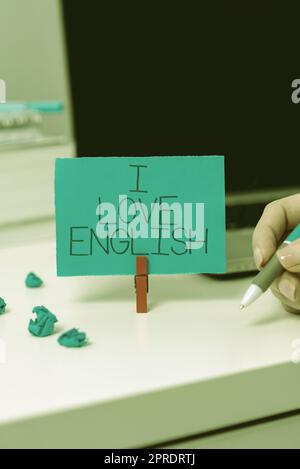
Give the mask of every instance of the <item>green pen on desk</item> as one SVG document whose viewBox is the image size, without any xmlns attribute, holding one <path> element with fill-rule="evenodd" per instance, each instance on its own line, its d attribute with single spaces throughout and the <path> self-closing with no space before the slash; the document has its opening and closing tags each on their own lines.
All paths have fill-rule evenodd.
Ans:
<svg viewBox="0 0 300 469">
<path fill-rule="evenodd" d="M 276 252 L 268 262 L 263 268 L 256 276 L 253 280 L 250 286 L 243 297 L 240 307 L 242 309 L 248 306 L 252 303 L 258 298 L 270 287 L 273 282 L 280 274 L 284 272 L 284 268 L 279 261 Z M 294 241 L 300 238 L 300 223 L 295 228 L 283 242 L 279 247 L 279 250 Z"/>
<path fill-rule="evenodd" d="M 0 112 L 13 112 L 30 111 L 28 110 L 37 111 L 43 113 L 58 113 L 62 111 L 64 107 L 62 102 L 56 101 L 46 101 L 24 102 L 12 102 L 14 101 L 0 104 Z"/>
</svg>

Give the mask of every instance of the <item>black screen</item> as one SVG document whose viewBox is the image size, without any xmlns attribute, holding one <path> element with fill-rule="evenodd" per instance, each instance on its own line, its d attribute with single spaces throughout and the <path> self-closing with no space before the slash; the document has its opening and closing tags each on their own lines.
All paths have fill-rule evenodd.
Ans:
<svg viewBox="0 0 300 469">
<path fill-rule="evenodd" d="M 225 154 L 227 191 L 246 190 L 270 187 L 296 185 L 300 183 L 300 157 L 299 150 L 300 106 L 291 102 L 291 81 L 300 76 L 299 38 L 300 2 L 287 0 L 283 2 L 254 0 L 179 2 L 106 2 L 87 0 L 83 2 L 63 1 L 75 120 L 75 127 L 79 156 L 122 155 L 164 155 Z"/>
</svg>

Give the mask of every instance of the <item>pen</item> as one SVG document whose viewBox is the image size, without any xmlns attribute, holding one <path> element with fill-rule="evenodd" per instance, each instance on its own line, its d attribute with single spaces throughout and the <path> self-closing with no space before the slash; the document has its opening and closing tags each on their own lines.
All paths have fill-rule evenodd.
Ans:
<svg viewBox="0 0 300 469">
<path fill-rule="evenodd" d="M 0 112 L 16 112 L 32 110 L 34 111 L 38 111 L 42 113 L 55 113 L 59 112 L 63 110 L 63 103 L 56 101 L 38 101 L 34 102 L 9 102 L 0 104 Z"/>
<path fill-rule="evenodd" d="M 275 253 L 268 262 L 263 268 L 255 277 L 252 282 L 250 286 L 243 297 L 241 302 L 240 309 L 248 306 L 252 303 L 264 293 L 271 285 L 274 280 L 285 270 L 279 261 L 278 257 Z M 279 249 L 289 244 L 293 241 L 300 238 L 300 225 L 299 223 L 279 247 Z"/>
</svg>

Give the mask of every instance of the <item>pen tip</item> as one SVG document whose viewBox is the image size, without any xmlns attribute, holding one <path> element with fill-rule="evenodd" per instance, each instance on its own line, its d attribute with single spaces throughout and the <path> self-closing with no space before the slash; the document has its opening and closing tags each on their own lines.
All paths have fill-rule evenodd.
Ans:
<svg viewBox="0 0 300 469">
<path fill-rule="evenodd" d="M 240 310 L 242 310 L 245 306 L 242 304 L 240 306 Z"/>
</svg>

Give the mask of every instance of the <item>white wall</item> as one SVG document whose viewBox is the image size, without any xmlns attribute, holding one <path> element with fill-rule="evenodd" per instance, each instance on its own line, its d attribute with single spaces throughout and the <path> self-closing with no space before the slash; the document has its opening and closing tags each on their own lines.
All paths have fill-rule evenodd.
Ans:
<svg viewBox="0 0 300 469">
<path fill-rule="evenodd" d="M 64 42 L 63 25 L 60 0 L 0 0 L 0 77 L 6 81 L 7 100 L 31 100 L 54 99 L 62 100 L 66 103 L 67 111 L 61 116 L 50 117 L 47 121 L 47 131 L 61 134 L 72 135 L 71 115 Z"/>
</svg>

